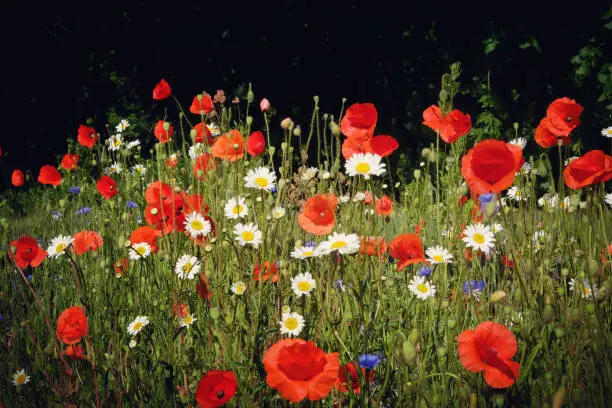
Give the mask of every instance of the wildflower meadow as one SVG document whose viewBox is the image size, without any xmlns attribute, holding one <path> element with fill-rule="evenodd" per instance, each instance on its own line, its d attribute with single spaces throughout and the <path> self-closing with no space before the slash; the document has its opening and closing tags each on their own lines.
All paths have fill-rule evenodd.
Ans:
<svg viewBox="0 0 612 408">
<path fill-rule="evenodd" d="M 399 170 L 394 154 L 409 141 L 378 133 L 376 101 L 339 101 L 336 112 L 323 112 L 316 95 L 310 122 L 296 123 L 272 100 L 256 97 L 253 88 L 241 99 L 195 91 L 192 101 L 179 101 L 163 78 L 153 87 L 152 98 L 160 108 L 156 122 L 138 126 L 138 118 L 114 118 L 107 123 L 83 123 L 73 131 L 60 162 L 43 164 L 37 174 L 10 168 L 11 185 L 0 197 L 0 234 L 2 247 L 0 285 L 0 405 L 4 407 L 292 407 L 410 407 L 609 406 L 612 386 L 612 190 L 612 122 L 599 124 L 611 148 L 605 151 L 573 144 L 589 114 L 571 95 L 562 95 L 539 108 L 540 125 L 527 135 L 517 123 L 507 140 L 473 133 L 471 115 L 455 104 L 461 67 L 454 63 L 418 124 L 430 132 L 431 144 L 420 152 L 415 168 Z"/>
</svg>

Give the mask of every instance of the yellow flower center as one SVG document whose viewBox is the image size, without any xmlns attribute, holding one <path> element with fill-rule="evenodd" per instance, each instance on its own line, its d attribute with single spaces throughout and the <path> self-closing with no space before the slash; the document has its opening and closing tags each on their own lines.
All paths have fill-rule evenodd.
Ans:
<svg viewBox="0 0 612 408">
<path fill-rule="evenodd" d="M 286 319 L 284 324 L 287 329 L 290 330 L 295 330 L 299 325 L 299 323 L 297 319 L 293 317 L 290 317 Z"/>
<path fill-rule="evenodd" d="M 302 252 L 302 254 L 304 257 L 309 257 L 314 255 L 314 252 L 312 251 L 306 251 Z"/>
<path fill-rule="evenodd" d="M 444 259 L 442 255 L 436 254 L 438 255 L 434 255 L 432 259 L 437 262 L 440 263 L 444 262 Z"/>
<path fill-rule="evenodd" d="M 355 167 L 355 170 L 359 173 L 367 173 L 370 169 L 371 168 L 369 164 L 364 162 L 360 163 Z"/>
<path fill-rule="evenodd" d="M 307 281 L 300 281 L 297 286 L 300 291 L 304 292 L 309 291 L 312 287 L 312 285 Z"/>
<path fill-rule="evenodd" d="M 15 382 L 18 385 L 24 384 L 27 378 L 27 376 L 23 373 L 21 373 L 16 377 Z"/>
<path fill-rule="evenodd" d="M 242 238 L 246 241 L 251 241 L 254 239 L 254 235 L 252 232 L 248 231 L 245 231 L 241 233 Z"/>
<path fill-rule="evenodd" d="M 259 187 L 264 188 L 269 184 L 267 179 L 264 177 L 257 177 L 255 180 L 255 182 Z"/>
<path fill-rule="evenodd" d="M 139 321 L 140 322 L 136 322 L 133 327 L 133 331 L 135 332 L 141 330 L 143 326 L 143 323 Z"/>
<path fill-rule="evenodd" d="M 57 245 L 55 251 L 56 249 L 56 253 L 58 253 L 62 252 L 66 249 L 67 245 L 65 243 L 61 243 Z"/>
<path fill-rule="evenodd" d="M 584 288 L 583 290 L 586 295 L 590 295 L 591 292 L 589 288 L 585 287 Z"/>
<path fill-rule="evenodd" d="M 347 246 L 347 243 L 343 241 L 336 241 L 331 245 L 331 249 L 339 249 L 344 247 Z"/>
<path fill-rule="evenodd" d="M 142 246 L 140 246 L 135 249 L 138 254 L 142 256 L 144 256 L 146 253 L 146 247 Z"/>
<path fill-rule="evenodd" d="M 191 263 L 187 262 L 189 263 L 184 264 L 182 268 L 182 269 L 184 272 L 188 272 L 190 271 L 192 267 Z"/>
<path fill-rule="evenodd" d="M 485 238 L 483 234 L 479 233 L 477 233 L 473 235 L 473 239 L 476 243 L 481 245 L 485 242 Z"/>
<path fill-rule="evenodd" d="M 113 143 L 115 147 L 119 147 L 121 143 L 122 142 L 118 139 L 115 139 Z"/>
<path fill-rule="evenodd" d="M 191 225 L 191 228 L 195 230 L 200 231 L 202 230 L 204 226 L 202 222 L 199 220 L 193 220 L 190 225 Z"/>
<path fill-rule="evenodd" d="M 417 290 L 422 293 L 427 293 L 428 291 L 428 287 L 426 285 L 421 283 L 422 284 L 418 284 L 416 287 Z"/>
<path fill-rule="evenodd" d="M 246 288 L 246 286 L 242 284 L 236 286 L 236 292 L 237 294 L 241 294 L 245 292 Z"/>
<path fill-rule="evenodd" d="M 612 128 L 611 128 L 607 130 L 607 134 L 610 135 L 612 135 Z"/>
<path fill-rule="evenodd" d="M 191 315 L 188 315 L 184 317 L 183 322 L 186 325 L 191 325 L 193 323 L 193 319 Z"/>
<path fill-rule="evenodd" d="M 235 214 L 240 214 L 243 210 L 243 206 L 241 205 L 237 205 L 233 208 L 232 212 Z"/>
</svg>

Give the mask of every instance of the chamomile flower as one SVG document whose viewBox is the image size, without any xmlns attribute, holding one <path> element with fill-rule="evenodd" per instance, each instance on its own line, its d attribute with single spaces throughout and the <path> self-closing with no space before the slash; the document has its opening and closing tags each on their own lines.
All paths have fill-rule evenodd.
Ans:
<svg viewBox="0 0 612 408">
<path fill-rule="evenodd" d="M 316 289 L 316 282 L 310 273 L 306 272 L 298 275 L 291 279 L 291 288 L 298 298 L 303 295 L 308 296 L 315 287 Z"/>
<path fill-rule="evenodd" d="M 525 190 L 516 186 L 513 186 L 508 190 L 507 194 L 508 198 L 512 199 L 512 200 L 517 202 L 520 201 L 526 201 L 527 199 L 527 194 Z"/>
<path fill-rule="evenodd" d="M 138 260 L 143 259 L 149 256 L 151 252 L 151 247 L 148 243 L 144 242 L 140 242 L 132 244 L 129 254 L 130 259 L 134 260 Z"/>
<path fill-rule="evenodd" d="M 111 151 L 116 151 L 120 149 L 122 145 L 122 138 L 120 134 L 115 134 L 117 135 L 113 135 L 109 138 L 108 143 L 109 144 L 108 149 Z"/>
<path fill-rule="evenodd" d="M 503 231 L 504 229 L 502 225 L 498 223 L 495 223 L 491 225 L 491 229 L 493 233 L 497 233 Z"/>
<path fill-rule="evenodd" d="M 275 187 L 274 183 L 276 179 L 276 176 L 274 172 L 265 167 L 259 167 L 255 169 L 250 169 L 244 179 L 246 182 L 245 187 L 254 188 L 261 190 L 267 191 L 271 191 Z"/>
<path fill-rule="evenodd" d="M 605 137 L 612 138 L 612 127 L 608 127 L 601 130 L 601 135 Z"/>
<path fill-rule="evenodd" d="M 539 198 L 537 202 L 538 206 L 542 207 L 545 205 L 547 205 L 553 208 L 557 207 L 559 201 L 559 197 L 558 194 L 551 195 L 545 194 L 545 195 Z"/>
<path fill-rule="evenodd" d="M 319 170 L 315 167 L 308 167 L 301 175 L 301 179 L 304 181 L 308 181 L 314 178 L 316 175 L 318 171 Z"/>
<path fill-rule="evenodd" d="M 514 145 L 515 145 L 523 149 L 525 148 L 527 143 L 527 139 L 522 137 L 521 137 L 510 140 L 508 143 Z"/>
<path fill-rule="evenodd" d="M 175 268 L 175 272 L 180 279 L 186 279 L 190 280 L 194 279 L 196 275 L 200 272 L 200 268 L 201 264 L 196 257 L 187 254 L 180 256 L 177 262 Z"/>
<path fill-rule="evenodd" d="M 427 281 L 425 276 L 414 275 L 408 287 L 411 292 L 416 295 L 418 299 L 425 300 L 430 297 L 434 296 L 436 292 L 436 287 Z"/>
<path fill-rule="evenodd" d="M 385 173 L 385 164 L 381 162 L 381 156 L 369 153 L 354 153 L 345 163 L 345 170 L 349 176 L 355 176 L 359 175 L 364 176 L 370 176 L 374 175 L 379 176 Z"/>
<path fill-rule="evenodd" d="M 612 206 L 612 193 L 609 193 L 604 196 L 604 202 L 610 206 L 611 208 Z"/>
<path fill-rule="evenodd" d="M 211 232 L 212 228 L 210 221 L 206 220 L 200 213 L 194 211 L 187 215 L 184 222 L 187 231 L 191 237 L 195 238 L 208 235 Z"/>
<path fill-rule="evenodd" d="M 189 147 L 188 153 L 189 157 L 193 160 L 195 160 L 200 156 L 205 153 L 207 149 L 205 144 L 201 143 L 195 143 L 195 144 Z"/>
<path fill-rule="evenodd" d="M 530 173 L 532 168 L 531 164 L 527 162 L 525 162 L 518 171 L 517 174 L 522 175 L 526 175 Z"/>
<path fill-rule="evenodd" d="M 309 258 L 315 256 L 315 248 L 311 246 L 300 246 L 302 247 L 297 247 L 291 252 L 290 256 L 295 259 L 304 259 Z"/>
<path fill-rule="evenodd" d="M 180 321 L 180 327 L 185 327 L 189 328 L 197 319 L 192 314 L 188 314 L 181 318 Z"/>
<path fill-rule="evenodd" d="M 108 175 L 116 174 L 120 174 L 122 172 L 123 168 L 120 162 L 115 162 L 105 169 L 105 173 Z"/>
<path fill-rule="evenodd" d="M 364 201 L 366 196 L 364 192 L 356 192 L 354 196 L 352 200 L 352 201 L 356 203 L 359 202 Z"/>
<path fill-rule="evenodd" d="M 494 234 L 489 227 L 478 222 L 477 224 L 468 226 L 462 233 L 466 236 L 462 239 L 466 244 L 466 246 L 475 250 L 480 250 L 484 253 L 487 254 L 494 248 L 496 239 L 494 238 Z"/>
<path fill-rule="evenodd" d="M 130 150 L 140 145 L 141 144 L 140 140 L 136 139 L 137 140 L 129 141 L 131 142 L 127 143 L 126 148 L 128 150 Z"/>
<path fill-rule="evenodd" d="M 60 235 L 54 238 L 53 238 L 48 248 L 47 249 L 47 253 L 50 258 L 57 258 L 62 255 L 74 240 L 71 236 L 64 236 Z"/>
<path fill-rule="evenodd" d="M 142 177 L 146 174 L 146 167 L 140 164 L 139 164 L 132 166 L 132 174 L 135 175 Z"/>
<path fill-rule="evenodd" d="M 578 290 L 580 293 L 582 298 L 588 298 L 597 297 L 599 292 L 597 286 L 590 283 L 588 279 L 583 279 L 582 281 L 578 281 L 572 278 L 569 283 L 570 289 L 573 291 Z"/>
<path fill-rule="evenodd" d="M 129 121 L 127 119 L 123 119 L 116 125 L 115 129 L 117 133 L 118 132 L 120 133 L 126 130 L 130 125 Z"/>
<path fill-rule="evenodd" d="M 281 334 L 285 334 L 291 336 L 298 336 L 304 328 L 305 322 L 304 317 L 296 312 L 289 313 L 283 314 L 280 323 L 281 328 L 280 329 Z"/>
<path fill-rule="evenodd" d="M 23 369 L 16 371 L 13 376 L 12 381 L 15 386 L 18 386 L 26 384 L 30 381 L 30 377 L 26 374 L 24 369 Z"/>
<path fill-rule="evenodd" d="M 452 263 L 453 256 L 448 250 L 441 246 L 431 247 L 426 249 L 427 260 L 433 264 Z"/>
<path fill-rule="evenodd" d="M 272 209 L 272 218 L 277 219 L 279 219 L 283 217 L 286 213 L 286 212 L 285 208 L 281 206 L 278 206 Z"/>
<path fill-rule="evenodd" d="M 340 203 L 346 203 L 350 201 L 350 196 L 349 194 L 345 194 L 338 197 Z"/>
<path fill-rule="evenodd" d="M 218 136 L 221 132 L 219 128 L 215 123 L 211 122 L 206 125 L 211 134 L 215 137 Z"/>
<path fill-rule="evenodd" d="M 240 295 L 244 294 L 247 288 L 246 284 L 244 282 L 240 281 L 236 282 L 234 282 L 231 286 L 231 291 L 235 294 Z"/>
<path fill-rule="evenodd" d="M 147 316 L 137 316 L 128 326 L 127 330 L 130 335 L 134 336 L 139 333 L 142 329 L 150 323 L 150 322 Z"/>
<path fill-rule="evenodd" d="M 240 223 L 235 225 L 234 230 L 235 238 L 241 246 L 245 246 L 248 244 L 252 245 L 254 248 L 258 248 L 260 243 L 262 242 L 262 234 L 257 225 L 252 223 L 246 224 L 242 224 Z"/>
<path fill-rule="evenodd" d="M 315 250 L 315 255 L 327 255 L 334 251 L 338 251 L 341 255 L 352 254 L 358 252 L 360 245 L 360 240 L 358 234 L 347 234 L 334 232 L 329 236 L 327 240 L 320 243 Z"/>
<path fill-rule="evenodd" d="M 246 204 L 246 199 L 243 197 L 233 198 L 229 199 L 225 205 L 224 210 L 226 218 L 231 219 L 237 219 L 248 215 L 248 208 Z"/>
</svg>

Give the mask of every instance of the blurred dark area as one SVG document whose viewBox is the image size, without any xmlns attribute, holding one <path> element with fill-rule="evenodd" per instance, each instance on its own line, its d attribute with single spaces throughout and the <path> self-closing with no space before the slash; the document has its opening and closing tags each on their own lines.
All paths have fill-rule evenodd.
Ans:
<svg viewBox="0 0 612 408">
<path fill-rule="evenodd" d="M 571 80 L 571 58 L 596 35 L 606 34 L 600 17 L 609 5 L 603 0 L 586 1 L 567 7 L 557 3 L 535 2 L 529 3 L 499 2 L 482 7 L 470 6 L 464 2 L 344 2 L 270 1 L 266 2 L 130 1 L 118 6 L 105 2 L 82 2 L 65 6 L 60 2 L 33 3 L 5 0 L 0 7 L 2 20 L 0 31 L 3 41 L 3 128 L 0 139 L 5 155 L 2 162 L 4 176 L 17 167 L 36 173 L 42 164 L 57 164 L 57 156 L 65 153 L 66 139 L 76 137 L 78 125 L 92 117 L 95 128 L 104 135 L 107 107 L 118 103 L 117 85 L 108 79 L 114 75 L 128 78 L 133 95 L 140 98 L 143 109 L 158 118 L 164 110 L 151 99 L 152 87 L 163 77 L 172 85 L 174 95 L 187 107 L 194 95 L 204 90 L 212 94 L 219 88 L 231 95 L 252 83 L 256 100 L 266 96 L 282 117 L 291 116 L 304 125 L 312 110 L 312 95 L 320 95 L 322 112 L 338 113 L 343 96 L 349 103 L 371 101 L 379 111 L 378 133 L 395 135 L 404 151 L 416 150 L 422 142 L 419 137 L 422 110 L 437 101 L 441 76 L 455 60 L 463 63 L 462 81 L 467 87 L 486 81 L 508 113 L 507 123 L 538 120 L 552 99 L 565 96 L 597 99 L 585 89 L 582 95 L 575 94 L 576 86 Z M 481 107 L 471 95 L 458 95 L 456 106 L 476 117 Z M 495 50 L 485 54 L 486 39 L 495 44 Z M 588 122 L 588 110 L 583 121 Z"/>
</svg>

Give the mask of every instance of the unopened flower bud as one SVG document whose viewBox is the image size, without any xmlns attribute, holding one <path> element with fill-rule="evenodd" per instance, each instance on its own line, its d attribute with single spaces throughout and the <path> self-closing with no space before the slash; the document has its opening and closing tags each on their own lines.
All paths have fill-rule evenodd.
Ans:
<svg viewBox="0 0 612 408">
<path fill-rule="evenodd" d="M 165 120 L 163 124 L 163 129 L 166 131 L 168 131 L 170 127 L 170 123 L 169 122 L 165 122 Z"/>
<path fill-rule="evenodd" d="M 195 139 L 197 136 L 197 131 L 195 129 L 191 129 L 190 132 L 190 136 L 192 140 L 196 140 Z"/>
<path fill-rule="evenodd" d="M 253 102 L 254 98 L 254 94 L 252 90 L 249 89 L 248 93 L 247 91 L 247 100 L 249 103 Z"/>
<path fill-rule="evenodd" d="M 251 116 L 247 116 L 246 118 L 246 122 L 248 126 L 252 126 L 251 125 L 253 121 L 253 117 Z"/>
<path fill-rule="evenodd" d="M 414 178 L 418 181 L 421 175 L 421 171 L 417 169 L 413 171 Z"/>
<path fill-rule="evenodd" d="M 126 240 L 125 242 L 124 240 L 124 247 L 128 248 L 131 247 L 132 244 L 130 240 Z"/>
<path fill-rule="evenodd" d="M 329 126 L 330 126 L 330 130 L 333 136 L 338 137 L 341 135 L 341 131 L 340 128 L 336 122 L 332 121 Z"/>
<path fill-rule="evenodd" d="M 281 121 L 280 125 L 282 129 L 286 130 L 293 127 L 294 123 L 291 118 L 287 117 Z"/>
<path fill-rule="evenodd" d="M 299 125 L 295 127 L 293 131 L 294 136 L 299 137 L 301 136 L 301 128 Z"/>
<path fill-rule="evenodd" d="M 501 290 L 498 290 L 491 294 L 490 298 L 490 302 L 493 303 L 497 303 L 501 301 L 506 298 L 507 295 L 505 291 Z"/>
</svg>

